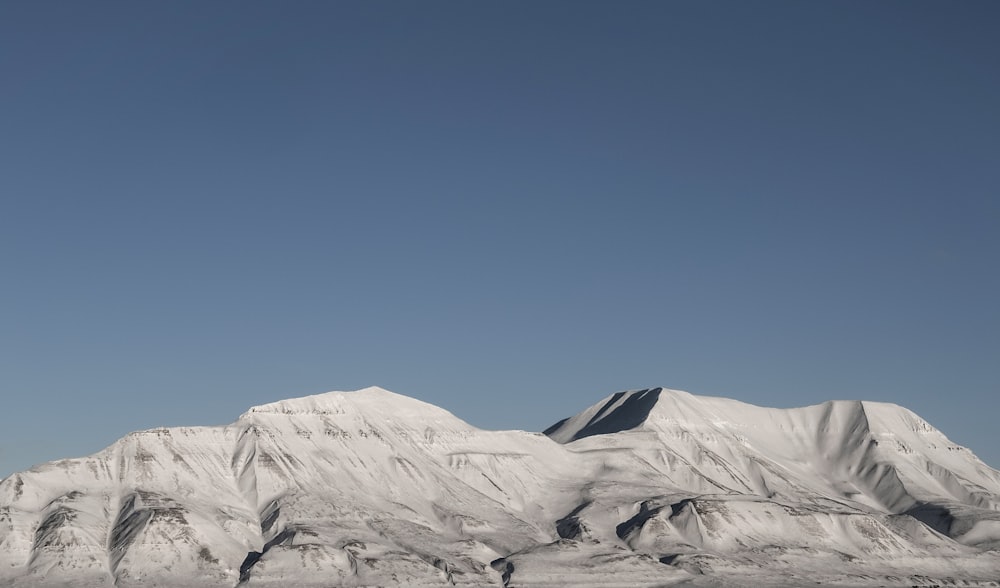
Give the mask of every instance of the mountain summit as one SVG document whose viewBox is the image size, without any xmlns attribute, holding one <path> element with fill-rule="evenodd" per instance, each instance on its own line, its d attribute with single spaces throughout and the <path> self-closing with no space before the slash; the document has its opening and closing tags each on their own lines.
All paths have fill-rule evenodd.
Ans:
<svg viewBox="0 0 1000 588">
<path fill-rule="evenodd" d="M 443 409 L 428 403 L 378 387 L 370 387 L 351 392 L 332 392 L 285 400 L 253 407 L 239 418 L 243 421 L 259 420 L 267 415 L 282 415 L 302 417 L 310 416 L 328 419 L 351 419 L 376 423 L 402 425 L 407 423 L 414 427 L 453 430 L 466 430 L 472 427 Z"/>
<path fill-rule="evenodd" d="M 1000 585 L 1000 474 L 902 406 L 842 400 L 786 411 L 660 388 L 617 393 L 540 433 L 479 430 L 438 407 L 377 387 L 351 392 L 334 392 L 252 407 L 229 426 L 155 429 L 130 434 L 95 455 L 43 464 L 0 481 L 0 584 L 7 586 L 141 587 L 164 586 L 678 586 L 839 584 L 857 586 Z"/>
</svg>

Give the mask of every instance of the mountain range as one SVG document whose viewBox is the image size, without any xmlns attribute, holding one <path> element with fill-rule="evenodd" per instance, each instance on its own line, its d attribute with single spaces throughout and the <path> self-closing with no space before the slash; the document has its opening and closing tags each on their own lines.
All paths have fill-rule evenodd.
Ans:
<svg viewBox="0 0 1000 588">
<path fill-rule="evenodd" d="M 504 586 L 1000 586 L 1000 474 L 905 407 L 862 401 L 833 401 L 803 408 L 777 409 L 660 388 L 617 393 L 541 432 L 479 430 L 440 408 L 378 387 L 351 392 L 333 392 L 253 407 L 227 426 L 163 428 L 131 433 L 94 455 L 45 463 L 0 481 L 0 585 L 16 587 L 133 588 L 157 587 Z"/>
</svg>

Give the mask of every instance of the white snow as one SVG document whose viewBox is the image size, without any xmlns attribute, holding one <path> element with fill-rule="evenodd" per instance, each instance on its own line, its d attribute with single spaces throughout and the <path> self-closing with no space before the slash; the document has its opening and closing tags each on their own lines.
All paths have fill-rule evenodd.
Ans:
<svg viewBox="0 0 1000 588">
<path fill-rule="evenodd" d="M 375 387 L 354 392 L 335 392 L 252 407 L 230 426 L 158 429 L 130 434 L 96 455 L 46 464 L 0 481 L 0 585 L 21 586 L 438 586 L 443 585 L 492 586 L 837 585 L 1000 585 L 1000 475 L 902 406 L 845 400 L 785 411 L 661 388 L 619 393 L 550 428 L 546 434 L 478 430 L 438 407 Z"/>
</svg>

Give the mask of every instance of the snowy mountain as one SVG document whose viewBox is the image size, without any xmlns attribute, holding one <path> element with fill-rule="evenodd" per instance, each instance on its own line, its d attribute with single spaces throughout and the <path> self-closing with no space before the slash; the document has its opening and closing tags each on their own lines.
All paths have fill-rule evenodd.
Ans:
<svg viewBox="0 0 1000 588">
<path fill-rule="evenodd" d="M 478 430 L 440 408 L 375 387 L 353 392 L 336 392 L 253 407 L 229 426 L 158 429 L 133 433 L 93 456 L 44 464 L 0 481 L 0 585 L 98 587 L 207 586 L 799 586 L 806 584 L 865 586 L 961 585 L 1000 586 L 1000 475 L 907 409 L 890 404 L 840 401 L 785 411 L 663 389 L 618 393 L 541 433 Z"/>
</svg>

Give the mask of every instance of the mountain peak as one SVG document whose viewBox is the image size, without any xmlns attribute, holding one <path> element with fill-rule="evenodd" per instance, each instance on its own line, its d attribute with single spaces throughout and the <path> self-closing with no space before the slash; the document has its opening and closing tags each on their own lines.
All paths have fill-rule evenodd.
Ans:
<svg viewBox="0 0 1000 588">
<path fill-rule="evenodd" d="M 721 424 L 734 420 L 730 416 L 747 410 L 762 409 L 739 401 L 715 397 L 694 395 L 683 391 L 658 387 L 617 392 L 575 416 L 562 420 L 543 432 L 557 442 L 564 443 L 591 436 L 614 433 L 666 424 L 679 423 L 698 425 L 706 423 Z"/>
<path fill-rule="evenodd" d="M 892 431 L 896 434 L 913 433 L 940 435 L 938 431 L 913 412 L 896 404 L 853 400 L 835 400 L 812 406 L 784 409 L 762 407 L 727 398 L 695 395 L 682 391 L 658 387 L 619 392 L 608 397 L 578 414 L 558 422 L 543 432 L 554 440 L 563 444 L 591 436 L 622 432 L 635 429 L 652 429 L 657 430 L 679 426 L 686 428 L 716 427 L 724 429 L 769 428 L 786 429 L 828 427 L 832 417 L 837 426 L 877 433 Z"/>
<path fill-rule="evenodd" d="M 445 422 L 455 425 L 469 426 L 449 412 L 434 405 L 376 386 L 372 386 L 354 391 L 334 391 L 313 395 L 282 400 L 252 407 L 240 417 L 241 420 L 250 419 L 260 415 L 319 416 L 350 415 L 375 420 L 425 421 L 438 423 Z"/>
<path fill-rule="evenodd" d="M 557 442 L 564 443 L 581 438 L 633 429 L 644 423 L 659 400 L 664 388 L 650 388 L 615 393 L 575 416 L 562 420 L 547 429 L 543 432 Z"/>
</svg>

